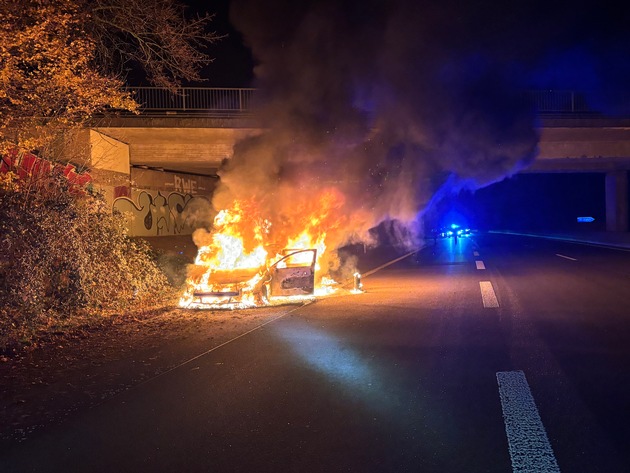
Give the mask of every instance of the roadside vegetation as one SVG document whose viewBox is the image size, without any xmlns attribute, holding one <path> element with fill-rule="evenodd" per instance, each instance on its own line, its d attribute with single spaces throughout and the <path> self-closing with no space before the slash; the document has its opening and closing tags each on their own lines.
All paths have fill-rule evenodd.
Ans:
<svg viewBox="0 0 630 473">
<path fill-rule="evenodd" d="M 80 173 L 90 170 L 81 161 L 82 151 L 62 144 L 79 129 L 87 127 L 95 115 L 137 112 L 138 105 L 125 87 L 126 73 L 132 70 L 154 85 L 175 88 L 182 80 L 199 81 L 198 70 L 212 60 L 203 49 L 220 37 L 206 29 L 212 16 L 193 17 L 175 0 L 0 0 L 0 356 L 4 356 L 27 344 L 35 345 L 37 338 L 64 325 L 71 326 L 74 321 L 91 320 L 123 311 L 135 311 L 166 302 L 174 285 L 156 262 L 156 257 L 145 243 L 126 237 L 121 218 L 113 214 L 97 191 L 67 179 L 62 170 L 70 164 Z M 46 167 L 16 168 L 17 157 L 32 156 L 46 163 Z"/>
<path fill-rule="evenodd" d="M 0 181 L 0 301 L 0 353 L 10 354 L 34 342 L 49 330 L 59 331 L 64 327 L 78 326 L 95 319 L 130 310 L 144 310 L 172 302 L 174 288 L 170 285 L 147 243 L 126 236 L 121 216 L 114 215 L 101 197 L 88 192 L 74 193 L 64 177 L 54 175 L 39 182 L 27 190 L 24 183 L 11 174 L 3 174 Z"/>
</svg>

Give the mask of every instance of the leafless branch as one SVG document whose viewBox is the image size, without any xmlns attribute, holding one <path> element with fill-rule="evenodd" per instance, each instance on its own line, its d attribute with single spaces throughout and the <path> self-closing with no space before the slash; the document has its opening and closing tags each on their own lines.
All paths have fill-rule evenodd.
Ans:
<svg viewBox="0 0 630 473">
<path fill-rule="evenodd" d="M 127 67 L 130 63 L 140 65 L 154 85 L 168 87 L 173 89 L 183 80 L 200 82 L 199 69 L 213 60 L 205 51 L 205 47 L 223 38 L 215 32 L 208 31 L 208 27 L 213 18 L 210 14 L 187 19 L 185 8 L 172 0 L 95 0 L 85 4 L 92 36 L 96 42 L 99 60 L 110 67 L 114 66 L 121 70 Z"/>
</svg>

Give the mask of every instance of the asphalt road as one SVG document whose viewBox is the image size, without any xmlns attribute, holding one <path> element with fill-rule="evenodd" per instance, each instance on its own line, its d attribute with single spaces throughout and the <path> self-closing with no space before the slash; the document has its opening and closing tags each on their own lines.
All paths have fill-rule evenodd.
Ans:
<svg viewBox="0 0 630 473">
<path fill-rule="evenodd" d="M 0 448 L 0 471 L 83 472 L 392 472 L 628 472 L 630 466 L 630 252 L 514 236 L 486 235 L 454 241 L 445 239 L 364 279 L 366 293 L 325 298 L 301 307 L 278 308 L 278 319 L 196 358 L 172 370 L 41 431 L 22 443 L 4 443 Z"/>
</svg>

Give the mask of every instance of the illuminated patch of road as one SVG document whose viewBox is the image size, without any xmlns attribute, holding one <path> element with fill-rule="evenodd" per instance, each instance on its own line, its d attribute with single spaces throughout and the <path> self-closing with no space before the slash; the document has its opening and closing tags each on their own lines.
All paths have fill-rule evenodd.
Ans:
<svg viewBox="0 0 630 473">
<path fill-rule="evenodd" d="M 352 348 L 352 344 L 347 340 L 305 320 L 293 319 L 285 324 L 275 324 L 271 330 L 278 335 L 279 339 L 288 344 L 292 351 L 304 362 L 306 367 L 324 377 L 318 383 L 325 379 L 335 386 L 335 396 L 344 396 L 348 402 L 362 402 L 369 410 L 374 419 L 383 418 L 407 426 L 415 416 L 413 412 L 401 412 L 400 406 L 410 406 L 416 401 L 410 397 L 408 391 L 399 387 L 399 381 L 393 374 L 390 366 L 386 368 L 375 358 Z M 430 425 L 430 429 L 437 434 L 446 435 L 441 431 L 442 425 Z"/>
<path fill-rule="evenodd" d="M 561 473 L 552 449 L 526 378 L 522 371 L 496 372 L 496 374 L 513 472 L 524 473 Z"/>
<path fill-rule="evenodd" d="M 574 261 L 578 261 L 576 260 L 578 259 L 574 258 L 560 254 L 555 254 L 556 256 L 569 260 Z"/>
<path fill-rule="evenodd" d="M 475 260 L 476 268 L 476 269 L 480 270 L 484 270 L 486 269 L 485 265 L 483 261 L 477 260 L 476 262 Z"/>
<path fill-rule="evenodd" d="M 479 283 L 481 291 L 482 298 L 483 304 L 485 308 L 498 308 L 499 306 L 498 300 L 497 298 L 491 282 L 489 281 L 480 281 Z"/>
<path fill-rule="evenodd" d="M 171 372 L 180 368 L 233 342 L 278 320 L 291 314 L 301 308 L 315 302 L 312 300 L 302 302 L 299 306 L 290 309 L 255 327 L 222 343 L 184 361 L 160 373 L 137 384 L 136 387 L 146 384 Z"/>
</svg>

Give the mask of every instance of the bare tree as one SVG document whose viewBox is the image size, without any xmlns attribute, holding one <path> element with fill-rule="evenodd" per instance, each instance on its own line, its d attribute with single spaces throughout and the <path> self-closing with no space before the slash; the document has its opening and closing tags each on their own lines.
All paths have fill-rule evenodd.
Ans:
<svg viewBox="0 0 630 473">
<path fill-rule="evenodd" d="M 125 69 L 130 63 L 140 66 L 148 75 L 148 79 L 155 85 L 173 89 L 181 80 L 200 81 L 199 69 L 213 60 L 204 51 L 204 47 L 222 38 L 217 33 L 208 31 L 208 25 L 213 17 L 209 14 L 187 18 L 185 7 L 171 0 L 93 0 L 85 3 L 90 33 L 96 44 L 97 55 L 100 63 Z"/>
</svg>

